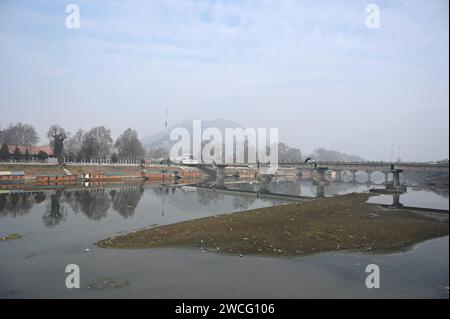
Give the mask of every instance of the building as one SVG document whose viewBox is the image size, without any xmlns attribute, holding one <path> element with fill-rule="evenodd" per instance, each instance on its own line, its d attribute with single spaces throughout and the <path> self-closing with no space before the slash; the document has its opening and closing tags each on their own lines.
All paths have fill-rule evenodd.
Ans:
<svg viewBox="0 0 450 319">
<path fill-rule="evenodd" d="M 38 155 L 41 151 L 47 154 L 48 158 L 53 157 L 53 152 L 52 148 L 48 145 L 44 146 L 31 146 L 17 145 L 18 148 L 21 154 L 24 155 L 26 154 L 28 149 L 28 153 L 30 156 L 30 160 L 38 160 Z M 12 157 L 16 148 L 16 145 L 8 145 L 9 153 Z"/>
</svg>

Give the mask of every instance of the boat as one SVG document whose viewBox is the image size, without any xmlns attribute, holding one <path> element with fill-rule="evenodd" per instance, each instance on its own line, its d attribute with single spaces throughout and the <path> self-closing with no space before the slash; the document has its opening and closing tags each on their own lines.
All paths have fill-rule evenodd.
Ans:
<svg viewBox="0 0 450 319">
<path fill-rule="evenodd" d="M 46 183 L 65 182 L 75 182 L 76 180 L 76 176 L 74 175 L 69 175 L 58 173 L 54 173 L 56 174 L 52 174 L 42 175 L 36 176 L 35 180 L 39 183 Z"/>
<path fill-rule="evenodd" d="M 124 173 L 120 172 L 101 172 L 100 174 L 96 174 L 86 173 L 82 174 L 81 177 L 83 181 L 96 182 L 117 181 L 121 181 L 125 179 L 126 177 Z"/>
<path fill-rule="evenodd" d="M 0 171 L 0 183 L 3 184 L 12 184 L 21 183 L 24 181 L 25 177 L 25 173 L 22 171 Z"/>
<path fill-rule="evenodd" d="M 182 168 L 180 172 L 178 172 L 178 175 L 183 178 L 199 178 L 205 175 L 204 174 L 201 170 L 200 170 L 192 168 L 193 169 L 188 169 Z"/>
<path fill-rule="evenodd" d="M 146 180 L 159 181 L 171 180 L 180 179 L 181 177 L 178 171 L 162 169 L 163 170 L 148 170 L 146 169 L 141 172 L 141 176 Z"/>
</svg>

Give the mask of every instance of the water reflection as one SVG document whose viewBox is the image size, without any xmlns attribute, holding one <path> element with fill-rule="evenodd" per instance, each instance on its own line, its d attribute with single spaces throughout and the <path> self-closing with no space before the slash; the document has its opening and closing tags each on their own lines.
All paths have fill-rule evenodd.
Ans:
<svg viewBox="0 0 450 319">
<path fill-rule="evenodd" d="M 42 217 L 44 224 L 48 227 L 53 227 L 57 225 L 64 220 L 67 214 L 66 208 L 64 206 L 61 202 L 62 195 L 62 191 L 58 190 L 56 193 L 50 196 L 50 201 L 48 202 L 46 211 Z M 27 194 L 22 194 L 25 195 Z"/>
<path fill-rule="evenodd" d="M 255 197 L 245 196 L 235 196 L 237 197 L 233 197 L 233 208 L 236 209 L 242 209 L 246 210 L 247 209 L 254 203 L 256 199 Z"/>
<path fill-rule="evenodd" d="M 108 212 L 111 207 L 120 215 L 124 218 L 132 217 L 136 208 L 144 193 L 144 188 L 136 187 L 126 187 L 115 189 L 105 189 L 101 188 L 97 189 L 75 190 L 49 190 L 38 192 L 25 192 L 5 194 L 0 194 L 0 216 L 16 217 L 28 214 L 32 209 L 35 204 L 45 203 L 45 212 L 42 218 L 45 225 L 49 227 L 53 227 L 65 220 L 68 208 L 76 214 L 82 213 L 91 220 L 97 221 L 107 217 Z"/>
<path fill-rule="evenodd" d="M 153 210 L 158 206 L 161 210 L 161 215 L 164 216 L 167 205 L 175 207 L 180 211 L 198 211 L 200 207 L 208 207 L 222 205 L 227 202 L 228 211 L 246 210 L 257 204 L 258 196 L 233 196 L 229 194 L 217 191 L 200 191 L 193 193 L 183 191 L 173 185 L 157 185 L 137 184 L 128 186 L 122 185 L 110 185 L 102 187 L 72 189 L 68 188 L 57 189 L 11 190 L 11 193 L 0 193 L 0 217 L 14 217 L 23 216 L 32 211 L 34 205 L 42 205 L 45 212 L 42 217 L 43 223 L 48 227 L 53 227 L 65 221 L 69 212 L 84 214 L 89 220 L 96 221 L 104 220 L 110 211 L 115 211 L 124 219 L 132 218 L 147 189 L 160 200 L 149 204 Z M 338 194 L 367 191 L 373 188 L 384 189 L 385 185 L 374 185 L 324 180 L 285 178 L 277 177 L 264 184 L 255 181 L 247 182 L 236 180 L 226 184 L 225 189 L 242 191 L 257 194 L 280 194 L 307 197 L 320 197 Z M 440 209 L 448 209 L 448 197 L 435 189 L 409 188 L 406 194 L 383 195 L 375 197 L 371 202 L 401 207 L 401 205 Z"/>
<path fill-rule="evenodd" d="M 426 188 L 413 188 L 409 187 L 406 192 L 397 192 L 391 193 L 380 190 L 374 191 L 380 195 L 369 198 L 368 202 L 371 203 L 384 205 L 396 208 L 420 208 L 448 211 L 449 205 L 448 197 L 444 196 L 438 192 L 435 192 Z"/>
<path fill-rule="evenodd" d="M 146 190 L 155 195 L 158 201 L 149 204 L 153 211 L 160 206 L 162 217 L 167 206 L 175 207 L 180 211 L 198 211 L 200 207 L 223 206 L 225 202 L 229 204 L 228 210 L 244 210 L 258 204 L 258 198 L 251 196 L 232 196 L 217 192 L 185 192 L 172 185 L 163 185 L 147 187 L 143 185 L 138 186 L 105 188 L 63 189 L 36 191 L 21 191 L 16 193 L 0 194 L 0 216 L 16 217 L 28 214 L 34 206 L 42 205 L 44 212 L 42 216 L 43 223 L 49 228 L 54 227 L 65 221 L 69 212 L 76 214 L 84 214 L 89 220 L 98 221 L 106 219 L 111 211 L 115 211 L 124 219 L 132 218 Z M 276 204 L 282 201 L 271 201 Z"/>
<path fill-rule="evenodd" d="M 100 220 L 103 218 L 105 218 L 110 207 L 110 196 L 105 189 L 99 189 L 92 191 L 79 191 L 74 194 L 75 198 L 75 202 L 79 207 L 79 208 L 89 219 L 96 220 Z"/>
<path fill-rule="evenodd" d="M 9 216 L 13 217 L 20 216 L 28 214 L 31 210 L 35 202 L 34 198 L 31 194 L 21 193 L 14 193 L 9 195 L 4 194 L 0 194 L 0 216 Z"/>
<path fill-rule="evenodd" d="M 398 208 L 406 206 L 409 208 L 425 208 L 443 210 L 448 210 L 448 188 L 436 187 L 410 187 L 402 186 L 401 189 L 393 189 L 388 185 L 376 183 L 342 182 L 335 179 L 331 179 L 327 177 L 322 180 L 302 177 L 298 178 L 284 177 L 278 177 L 272 178 L 268 183 L 267 179 L 261 179 L 257 181 L 245 183 L 229 180 L 224 183 L 222 190 L 229 190 L 258 193 L 262 195 L 291 195 L 301 197 L 309 197 L 320 198 L 333 195 L 348 194 L 348 193 L 373 191 L 382 195 L 374 197 L 368 202 L 387 205 Z"/>
<path fill-rule="evenodd" d="M 125 218 L 132 217 L 138 204 L 142 197 L 144 192 L 144 188 L 139 188 L 137 189 L 132 189 L 114 190 L 110 191 L 110 194 L 112 202 L 113 209 L 118 212 L 121 216 Z"/>
<path fill-rule="evenodd" d="M 301 179 L 285 178 L 274 178 L 271 182 L 235 183 L 231 182 L 225 184 L 225 189 L 259 192 L 262 194 L 280 194 L 307 197 L 321 197 L 339 194 L 344 194 L 354 192 L 360 192 L 367 191 L 373 188 L 384 188 L 384 185 L 352 182 L 341 182 L 325 180 L 319 180 L 311 179 L 307 180 Z"/>
</svg>

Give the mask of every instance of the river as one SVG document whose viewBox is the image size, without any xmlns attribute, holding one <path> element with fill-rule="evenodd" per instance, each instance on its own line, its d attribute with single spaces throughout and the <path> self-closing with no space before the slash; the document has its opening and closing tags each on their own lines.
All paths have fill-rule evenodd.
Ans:
<svg viewBox="0 0 450 319">
<path fill-rule="evenodd" d="M 125 232 L 220 214 L 287 203 L 287 200 L 259 197 L 248 194 L 233 194 L 200 190 L 184 192 L 181 188 L 143 185 L 112 185 L 99 188 L 73 189 L 38 189 L 31 192 L 0 193 L 0 236 L 16 233 L 23 235 L 21 239 L 0 241 L 0 298 L 64 297 L 75 298 L 107 297 L 132 298 L 314 298 L 401 297 L 448 298 L 449 236 L 424 242 L 404 252 L 373 254 L 354 252 L 331 252 L 294 258 L 231 256 L 191 249 L 114 250 L 98 248 L 93 244 L 98 240 Z M 448 197 L 423 189 L 410 189 L 399 198 L 410 206 L 448 209 Z M 315 196 L 317 186 L 312 181 L 278 180 L 269 184 L 270 192 L 304 196 Z M 325 196 L 353 192 L 361 192 L 377 186 L 361 183 L 330 183 L 324 189 Z M 375 263 L 380 266 L 381 274 L 381 289 L 367 289 L 365 285 L 365 266 Z M 80 266 L 81 289 L 67 289 L 65 283 L 67 274 L 65 270 L 68 263 Z M 257 184 L 253 183 L 228 184 L 231 189 L 254 190 Z M 120 288 L 107 287 L 103 289 L 95 284 L 105 279 L 121 283 Z M 389 204 L 389 194 L 371 198 L 380 202 Z"/>
</svg>

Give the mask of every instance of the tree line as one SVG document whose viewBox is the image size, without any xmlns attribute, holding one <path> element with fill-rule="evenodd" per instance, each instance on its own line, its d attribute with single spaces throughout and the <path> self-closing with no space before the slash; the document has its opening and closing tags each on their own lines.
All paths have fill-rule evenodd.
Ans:
<svg viewBox="0 0 450 319">
<path fill-rule="evenodd" d="M 56 124 L 50 127 L 46 134 L 55 157 L 60 161 L 67 161 L 76 162 L 98 160 L 109 160 L 113 162 L 128 160 L 129 161 L 138 161 L 144 159 L 146 151 L 135 130 L 128 128 L 114 141 L 111 136 L 111 131 L 103 126 L 95 127 L 87 131 L 80 130 L 73 134 Z M 40 139 L 33 125 L 20 123 L 11 124 L 6 128 L 0 131 L 0 160 L 30 160 L 28 149 L 22 154 L 18 146 L 30 147 L 37 144 Z M 279 162 L 295 162 L 310 157 L 317 161 L 365 161 L 360 157 L 318 147 L 312 154 L 304 157 L 300 149 L 291 147 L 283 143 L 278 143 Z M 147 155 L 150 159 L 159 159 L 167 157 L 167 150 L 161 147 L 149 151 Z M 45 160 L 49 154 L 41 151 L 37 156 L 39 160 Z M 11 155 L 8 145 L 16 145 L 15 149 Z M 247 145 L 245 145 L 246 154 L 248 152 Z"/>
<path fill-rule="evenodd" d="M 122 160 L 126 160 L 135 161 L 144 159 L 145 153 L 145 149 L 135 130 L 128 128 L 114 141 L 111 136 L 111 131 L 103 126 L 94 127 L 88 131 L 78 130 L 73 136 L 69 131 L 56 124 L 49 127 L 46 135 L 53 152 L 53 156 L 57 158 L 59 162 L 68 161 L 88 161 L 100 159 L 115 162 Z M 30 155 L 27 147 L 25 155 L 20 152 L 19 146 L 31 147 L 36 145 L 40 139 L 39 136 L 32 125 L 20 123 L 11 124 L 3 130 L 0 130 L 0 160 L 6 160 L 10 159 L 19 160 L 29 160 Z M 8 145 L 16 145 L 13 154 L 10 154 Z M 39 159 L 47 158 L 42 154 L 38 154 Z"/>
</svg>

